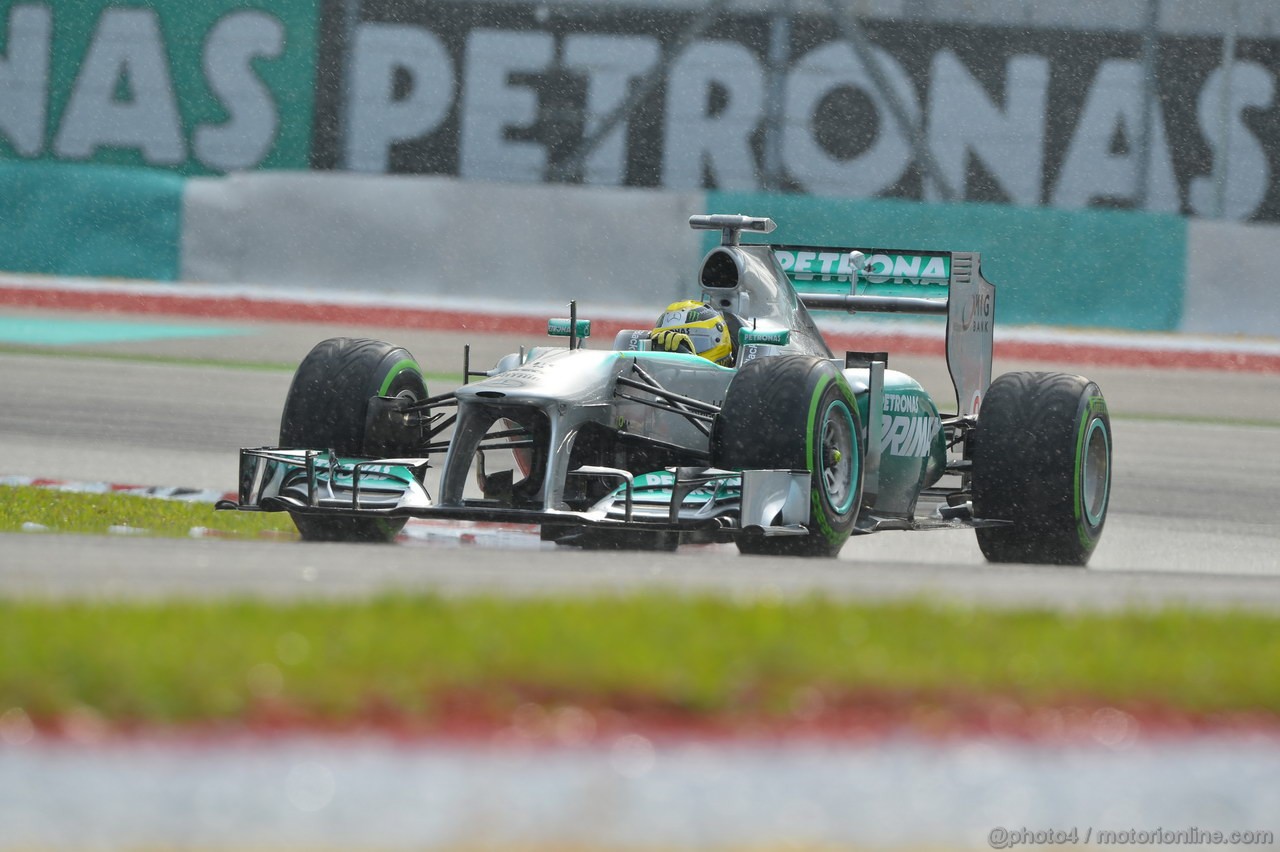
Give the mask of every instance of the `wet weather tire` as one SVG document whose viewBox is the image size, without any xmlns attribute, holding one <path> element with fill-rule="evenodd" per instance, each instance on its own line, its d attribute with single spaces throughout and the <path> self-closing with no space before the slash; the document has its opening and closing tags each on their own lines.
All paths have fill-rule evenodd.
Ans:
<svg viewBox="0 0 1280 852">
<path fill-rule="evenodd" d="M 807 355 L 785 355 L 755 360 L 742 367 L 732 381 L 712 435 L 712 465 L 726 469 L 781 469 L 808 470 L 812 475 L 808 536 L 784 536 L 742 535 L 737 540 L 738 549 L 745 554 L 835 557 L 848 539 L 861 506 L 863 453 L 860 418 L 854 396 L 841 372 L 831 361 Z"/>
<path fill-rule="evenodd" d="M 365 456 L 365 425 L 371 396 L 403 396 L 418 400 L 427 398 L 426 384 L 416 362 L 407 350 L 372 339 L 332 338 L 316 345 L 297 368 L 286 398 L 280 426 L 279 444 L 282 448 L 331 450 L 339 456 Z M 394 539 L 406 522 L 402 519 L 393 520 L 292 515 L 304 541 L 388 542 Z M 393 448 L 393 455 L 410 455 L 414 447 Z"/>
<path fill-rule="evenodd" d="M 1084 566 L 1101 536 L 1108 508 L 1111 471 L 1112 436 L 1106 403 L 1097 384 L 1081 376 L 1058 373 L 1015 372 L 1000 376 L 991 385 L 981 406 L 972 461 L 973 500 L 976 517 L 1014 521 L 1013 526 L 976 529 L 978 542 L 988 561 L 1003 563 L 1014 562 Z"/>
</svg>

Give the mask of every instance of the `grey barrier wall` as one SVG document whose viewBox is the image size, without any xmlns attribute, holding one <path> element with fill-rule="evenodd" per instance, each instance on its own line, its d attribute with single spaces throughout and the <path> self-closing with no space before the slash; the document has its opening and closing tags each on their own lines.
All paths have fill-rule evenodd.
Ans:
<svg viewBox="0 0 1280 852">
<path fill-rule="evenodd" d="M 672 300 L 692 295 L 705 237 L 687 228 L 687 216 L 708 211 L 708 193 L 635 189 L 496 184 L 435 177 L 259 172 L 188 180 L 182 214 L 181 278 L 190 281 L 324 289 L 416 297 L 472 305 L 483 311 L 580 299 L 588 310 L 653 311 Z M 1171 265 L 1184 295 L 1179 330 L 1211 334 L 1280 336 L 1280 226 L 1213 222 L 1188 220 L 1185 259 Z M 1125 280 L 1126 269 L 1116 268 L 1115 281 Z M 1125 327 L 1120 319 L 1096 324 Z M 1135 254 L 1133 264 L 1148 262 Z M 759 210 L 715 210 L 752 213 Z"/>
<path fill-rule="evenodd" d="M 552 303 L 578 299 L 601 305 L 642 307 L 652 311 L 697 289 L 695 277 L 703 236 L 687 228 L 688 216 L 704 212 L 704 193 L 678 193 L 620 188 L 588 190 L 540 185 L 517 186 L 429 177 L 364 176 L 335 173 L 258 172 L 187 181 L 182 244 L 182 279 L 195 281 L 252 283 L 458 299 L 493 308 L 509 301 Z"/>
<path fill-rule="evenodd" d="M 1243 224 L 1190 220 L 1188 224 L 1187 265 L 1181 330 L 1199 333 L 1280 337 L 1280 226 L 1265 224 Z"/>
</svg>

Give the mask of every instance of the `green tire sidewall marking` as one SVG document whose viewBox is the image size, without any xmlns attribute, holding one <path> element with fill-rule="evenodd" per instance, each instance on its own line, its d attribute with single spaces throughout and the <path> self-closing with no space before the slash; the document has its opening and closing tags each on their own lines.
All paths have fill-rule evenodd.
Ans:
<svg viewBox="0 0 1280 852">
<path fill-rule="evenodd" d="M 805 443 L 805 457 L 810 469 L 811 475 L 815 473 L 815 465 L 820 472 L 820 465 L 816 465 L 813 453 L 813 444 L 814 428 L 818 406 L 827 386 L 835 377 L 828 375 L 820 379 L 812 394 L 806 424 Z M 825 538 L 834 544 L 839 544 L 847 535 L 831 528 L 822 509 L 822 495 L 825 487 L 814 482 L 811 486 L 811 501 L 814 511 L 814 520 Z M 847 408 L 852 403 L 847 387 L 841 387 L 841 396 Z M 857 432 L 856 428 L 852 431 L 856 450 Z M 852 490 L 856 497 L 857 487 Z"/>
<path fill-rule="evenodd" d="M 393 365 L 385 377 L 379 390 L 379 396 L 385 396 L 397 377 L 406 371 L 412 371 L 421 375 L 421 369 L 414 359 L 403 359 Z M 391 526 L 385 519 L 380 518 L 375 520 L 382 533 L 390 540 L 393 536 Z M 425 378 L 423 384 L 425 389 Z"/>
<path fill-rule="evenodd" d="M 813 454 L 813 438 L 814 424 L 819 401 L 823 395 L 826 386 L 831 380 L 831 376 L 823 376 L 812 394 L 806 423 L 805 440 L 805 454 L 806 464 L 810 469 L 811 477 L 815 474 Z M 822 510 L 821 487 L 817 482 L 811 482 L 811 501 L 816 522 L 825 538 L 834 543 L 839 537 L 835 530 L 831 529 Z"/>
<path fill-rule="evenodd" d="M 807 419 L 805 438 L 805 459 L 811 466 L 814 462 L 813 449 L 813 433 L 818 405 L 824 393 L 827 384 L 832 380 L 832 376 L 824 376 L 820 380 L 812 394 Z"/>
<path fill-rule="evenodd" d="M 1084 450 L 1088 443 L 1087 439 L 1092 433 L 1094 428 L 1103 428 L 1101 416 L 1106 413 L 1105 400 L 1099 396 L 1089 397 L 1077 429 L 1077 443 L 1074 462 L 1073 477 L 1073 511 L 1077 524 L 1078 536 L 1083 546 L 1090 549 L 1096 541 L 1091 531 L 1098 524 L 1089 519 L 1083 500 L 1082 489 L 1084 474 Z M 1106 493 L 1103 502 L 1104 512 L 1109 493 Z M 1108 439 L 1106 448 L 1109 454 L 1110 447 Z"/>
<path fill-rule="evenodd" d="M 379 396 L 385 396 L 396 378 L 402 373 L 408 370 L 412 370 L 420 374 L 421 370 L 418 364 L 413 359 L 403 359 L 392 366 L 386 375 L 379 390 Z"/>
</svg>

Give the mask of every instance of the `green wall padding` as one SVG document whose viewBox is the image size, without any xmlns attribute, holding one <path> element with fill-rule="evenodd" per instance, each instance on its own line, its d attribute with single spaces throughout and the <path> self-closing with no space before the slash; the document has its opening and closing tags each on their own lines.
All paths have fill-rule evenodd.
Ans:
<svg viewBox="0 0 1280 852">
<path fill-rule="evenodd" d="M 309 0 L 44 0 L 52 23 L 48 73 L 24 81 L 21 69 L 15 69 L 19 80 L 30 86 L 43 85 L 42 99 L 47 103 L 38 154 L 16 152 L 11 139 L 0 131 L 0 159 L 162 168 L 190 175 L 218 174 L 247 168 L 304 169 L 309 167 L 314 107 L 321 2 Z M 58 153 L 58 138 L 64 127 L 73 90 L 114 84 L 117 104 L 141 100 L 152 116 L 165 115 L 171 105 L 177 121 L 154 124 L 140 137 L 152 142 L 174 133 L 182 144 L 174 157 L 148 154 L 136 139 L 126 143 L 96 139 L 88 156 Z M 103 34 L 106 13 L 145 14 L 155 22 L 155 40 L 150 29 L 134 24 L 125 35 L 134 46 L 123 54 L 127 63 L 154 50 L 162 52 L 165 77 L 161 82 L 128 64 L 107 66 L 116 76 L 103 78 L 86 77 L 86 58 L 95 45 L 121 47 Z M 216 27 L 246 13 L 260 16 L 254 27 L 272 19 L 283 28 L 283 49 L 279 56 L 250 54 L 246 62 L 243 51 L 255 45 L 241 38 L 232 49 L 211 47 Z M 248 134 L 243 143 L 256 150 L 267 122 L 268 144 L 263 150 L 247 155 L 249 160 L 227 167 L 200 151 L 197 141 L 201 129 L 218 129 L 229 124 Z M 216 92 L 209 72 L 216 67 L 222 75 L 251 76 L 233 87 L 237 93 L 228 104 L 228 91 Z M 22 3 L 0 0 L 0 60 L 8 50 L 10 9 Z M 260 85 L 269 99 L 269 116 L 251 105 L 235 111 L 233 103 L 255 98 Z M 96 93 L 89 101 L 96 102 L 104 96 Z M 142 93 L 133 90 L 139 85 L 148 86 Z M 270 41 L 255 46 L 264 51 Z"/>
<path fill-rule="evenodd" d="M 1185 219 L 1172 215 L 1106 210 L 1071 211 L 982 204 L 930 204 L 897 200 L 860 200 L 757 193 L 709 191 L 707 212 L 769 216 L 779 225 L 768 242 L 819 245 L 980 251 L 984 277 L 997 286 L 997 321 L 1010 324 L 1034 324 L 1174 331 L 1181 319 L 1187 244 Z M 708 232 L 708 248 L 720 235 Z"/>
<path fill-rule="evenodd" d="M 73 276 L 114 277 L 170 281 L 178 278 L 183 178 L 175 174 L 151 169 L 67 164 L 0 162 L 0 270 Z"/>
</svg>

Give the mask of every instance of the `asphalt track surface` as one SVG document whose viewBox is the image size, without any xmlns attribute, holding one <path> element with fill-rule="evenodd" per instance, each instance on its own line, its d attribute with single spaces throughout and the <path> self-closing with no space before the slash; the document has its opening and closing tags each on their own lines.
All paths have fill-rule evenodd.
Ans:
<svg viewBox="0 0 1280 852">
<path fill-rule="evenodd" d="M 133 596 L 255 594 L 277 597 L 357 595 L 393 588 L 525 594 L 619 591 L 661 587 L 749 596 L 787 596 L 817 592 L 871 599 L 921 596 L 962 603 L 1080 608 L 1175 605 L 1280 609 L 1280 533 L 1274 489 L 1280 475 L 1280 375 L 996 362 L 996 373 L 1025 368 L 1085 372 L 1100 383 L 1112 410 L 1116 449 L 1111 510 L 1103 539 L 1088 570 L 985 565 L 970 531 L 880 534 L 851 540 L 838 560 L 782 561 L 739 557 L 731 546 L 684 548 L 677 554 L 605 554 L 481 545 L 461 548 L 408 545 L 382 547 L 35 535 L 0 535 L 0 594 Z M 473 366 L 484 367 L 521 345 L 546 342 L 455 332 L 325 327 L 321 325 L 185 320 L 211 335 L 74 345 L 0 353 L 0 474 L 231 489 L 238 447 L 273 444 L 290 370 L 135 361 L 139 357 L 296 365 L 315 341 L 338 334 L 380 337 L 409 347 L 429 372 L 460 373 L 462 343 L 473 343 Z M 891 361 L 945 400 L 950 390 L 944 363 L 906 356 Z M 47 322 L 93 317 L 6 308 L 4 317 Z M 145 318 L 138 325 L 161 324 L 164 318 Z"/>
</svg>

